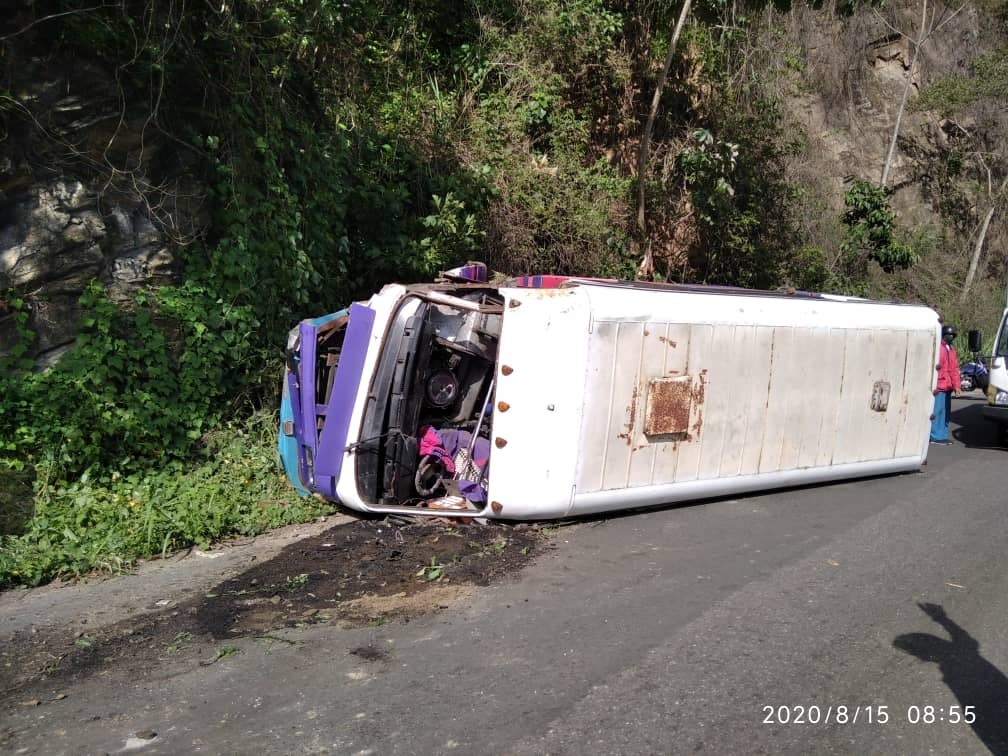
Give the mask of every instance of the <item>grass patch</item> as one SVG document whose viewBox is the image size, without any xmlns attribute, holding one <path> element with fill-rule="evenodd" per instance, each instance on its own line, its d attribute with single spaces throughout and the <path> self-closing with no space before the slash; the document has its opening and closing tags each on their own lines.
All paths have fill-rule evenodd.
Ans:
<svg viewBox="0 0 1008 756">
<path fill-rule="evenodd" d="M 311 520 L 332 509 L 332 505 L 296 495 L 279 470 L 276 457 L 274 419 L 271 413 L 259 413 L 243 424 L 226 428 L 206 438 L 200 461 L 190 465 L 169 464 L 161 469 L 122 476 L 114 472 L 101 478 L 82 477 L 79 481 L 53 488 L 40 487 L 34 501 L 34 515 L 10 535 L 0 535 L 0 586 L 36 585 L 60 576 L 78 576 L 92 570 L 119 571 L 141 558 L 159 555 L 191 545 L 203 545 L 234 534 L 250 535 L 287 524 Z M 9 490 L 23 490 L 24 481 L 7 485 Z"/>
</svg>

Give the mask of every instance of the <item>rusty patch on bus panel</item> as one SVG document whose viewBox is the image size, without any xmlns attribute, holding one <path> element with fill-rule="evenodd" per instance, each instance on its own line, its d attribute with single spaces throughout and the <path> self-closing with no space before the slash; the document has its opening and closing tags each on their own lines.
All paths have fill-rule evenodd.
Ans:
<svg viewBox="0 0 1008 756">
<path fill-rule="evenodd" d="M 696 421 L 691 429 L 695 435 L 700 433 L 703 423 L 703 411 L 708 369 L 702 369 L 699 375 L 699 379 L 693 391 L 693 403 L 697 408 L 697 414 Z M 691 436 L 687 435 L 687 440 L 690 440 Z"/>
<path fill-rule="evenodd" d="M 888 406 L 891 390 L 891 386 L 889 382 L 885 381 L 877 381 L 874 383 L 870 407 L 873 411 L 880 412 L 886 412 Z"/>
<path fill-rule="evenodd" d="M 648 436 L 677 436 L 684 439 L 688 431 L 692 405 L 697 397 L 690 376 L 681 377 L 653 379 L 648 383 L 644 424 L 644 433 Z M 699 398 L 702 402 L 702 391 Z"/>
<path fill-rule="evenodd" d="M 631 401 L 626 409 L 629 415 L 626 432 L 618 435 L 619 438 L 624 439 L 629 447 L 632 443 L 634 431 L 636 423 L 636 410 L 639 391 L 639 385 L 635 384 L 632 392 Z"/>
<path fill-rule="evenodd" d="M 540 300 L 553 299 L 574 296 L 577 290 L 573 288 L 561 288 L 545 289 L 535 289 L 535 298 Z"/>
</svg>

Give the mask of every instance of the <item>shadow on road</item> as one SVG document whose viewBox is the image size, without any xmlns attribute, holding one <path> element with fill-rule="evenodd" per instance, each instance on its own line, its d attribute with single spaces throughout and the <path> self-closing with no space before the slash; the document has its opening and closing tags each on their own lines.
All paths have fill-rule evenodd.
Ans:
<svg viewBox="0 0 1008 756">
<path fill-rule="evenodd" d="M 918 606 L 933 620 L 944 628 L 950 636 L 951 641 L 926 633 L 910 633 L 901 635 L 894 639 L 893 646 L 924 661 L 936 663 L 943 675 L 943 679 L 963 707 L 970 706 L 975 714 L 975 720 L 970 724 L 976 735 L 993 754 L 1008 754 L 1008 677 L 979 654 L 979 642 L 947 616 L 941 605 L 923 603 Z"/>
<path fill-rule="evenodd" d="M 986 403 L 986 399 L 978 393 L 958 400 L 954 400 L 953 409 L 950 415 L 951 422 L 958 426 L 952 432 L 953 439 L 970 448 L 1004 448 L 1000 441 L 997 426 L 984 418 L 982 414 L 982 408 Z"/>
</svg>

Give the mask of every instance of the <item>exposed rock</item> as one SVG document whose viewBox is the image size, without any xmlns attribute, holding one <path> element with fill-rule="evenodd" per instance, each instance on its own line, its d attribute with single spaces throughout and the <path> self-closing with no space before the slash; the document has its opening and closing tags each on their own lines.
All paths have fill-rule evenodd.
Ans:
<svg viewBox="0 0 1008 756">
<path fill-rule="evenodd" d="M 13 288 L 27 304 L 34 339 L 28 353 L 40 368 L 51 364 L 75 341 L 80 313 L 79 297 L 93 279 L 100 282 L 114 300 L 129 302 L 139 288 L 175 282 L 177 274 L 176 253 L 179 244 L 195 239 L 206 224 L 205 191 L 186 171 L 186 158 L 178 154 L 179 147 L 148 127 L 149 118 L 123 111 L 114 75 L 94 62 L 31 57 L 10 65 L 6 73 L 16 76 L 10 88 L 22 107 L 12 124 L 0 166 L 0 293 Z M 0 354 L 7 353 L 20 337 L 9 313 L 0 312 Z"/>
<path fill-rule="evenodd" d="M 103 259 L 100 242 L 105 236 L 105 224 L 94 208 L 94 198 L 79 181 L 58 181 L 29 190 L 30 196 L 4 207 L 4 215 L 11 220 L 0 232 L 0 289 L 15 288 L 33 295 L 44 289 L 45 293 L 82 291 L 88 280 L 96 276 L 102 267 Z"/>
<path fill-rule="evenodd" d="M 804 43 L 809 69 L 805 74 L 815 87 L 811 92 L 799 86 L 782 104 L 790 119 L 803 127 L 809 139 L 808 162 L 794 168 L 804 183 L 821 186 L 822 196 L 834 204 L 835 213 L 841 213 L 845 186 L 855 179 L 879 182 L 905 89 L 909 80 L 908 103 L 930 82 L 964 69 L 964 51 L 975 47 L 979 36 L 977 12 L 966 9 L 925 40 L 914 60 L 914 41 L 919 37 L 920 6 L 890 5 L 886 23 L 878 14 L 866 14 L 842 23 L 825 9 L 798 11 L 801 29 L 797 37 Z M 888 184 L 895 190 L 891 201 L 905 227 L 941 224 L 930 199 L 922 194 L 922 185 L 935 162 L 942 160 L 949 140 L 960 139 L 977 124 L 943 121 L 938 113 L 916 111 L 909 107 L 904 108 Z"/>
</svg>

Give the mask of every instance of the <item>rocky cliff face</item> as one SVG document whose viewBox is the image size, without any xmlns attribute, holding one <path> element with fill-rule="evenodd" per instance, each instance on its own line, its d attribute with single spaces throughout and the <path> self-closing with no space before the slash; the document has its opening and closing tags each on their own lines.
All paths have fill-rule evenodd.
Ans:
<svg viewBox="0 0 1008 756">
<path fill-rule="evenodd" d="M 911 50 L 908 40 L 890 33 L 880 24 L 838 19 L 826 10 L 798 11 L 794 28 L 789 33 L 794 44 L 801 48 L 804 59 L 800 74 L 795 75 L 796 87 L 784 101 L 788 114 L 803 127 L 809 139 L 811 155 L 817 155 L 832 168 L 827 174 L 838 189 L 850 178 L 878 179 L 906 77 L 910 73 L 912 90 L 916 92 L 920 83 L 920 66 L 910 72 Z"/>
<path fill-rule="evenodd" d="M 903 110 L 887 185 L 893 189 L 892 203 L 907 228 L 929 223 L 941 224 L 932 190 L 935 171 L 953 149 L 976 150 L 976 144 L 1000 142 L 1000 152 L 1004 153 L 1005 113 L 990 120 L 966 111 L 953 121 L 938 112 L 914 110 L 911 102 L 928 84 L 947 77 L 967 74 L 972 60 L 999 41 L 991 32 L 989 20 L 972 4 L 955 13 L 956 6 L 933 5 L 922 37 L 920 4 L 889 4 L 886 18 L 869 11 L 856 18 L 839 20 L 826 9 L 796 11 L 793 33 L 805 56 L 804 84 L 786 100 L 786 111 L 804 129 L 809 142 L 807 172 L 829 187 L 827 197 L 842 198 L 845 184 L 856 178 L 879 182 L 906 90 L 907 107 Z"/>
<path fill-rule="evenodd" d="M 115 299 L 128 301 L 138 287 L 175 281 L 177 245 L 197 235 L 207 222 L 201 185 L 190 176 L 184 152 L 158 131 L 150 110 L 127 108 L 113 72 L 91 62 L 35 57 L 12 62 L 7 70 L 18 74 L 8 85 L 17 102 L 6 109 L 8 131 L 0 159 L 0 299 L 4 290 L 17 290 L 29 308 L 29 326 L 35 335 L 29 354 L 41 368 L 51 363 L 75 341 L 80 294 L 91 280 L 98 279 Z M 7 351 L 18 338 L 12 314 L 0 308 L 0 352 Z"/>
</svg>

